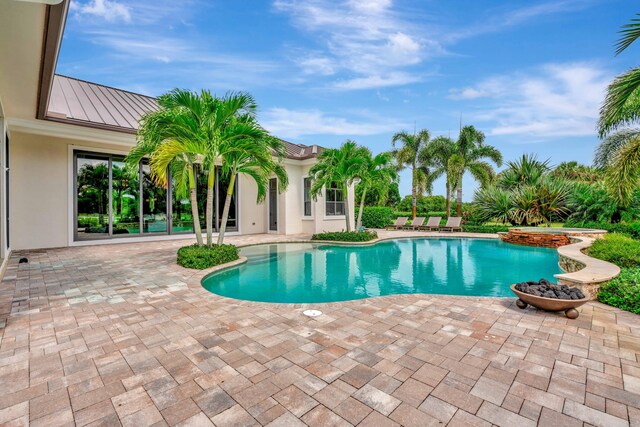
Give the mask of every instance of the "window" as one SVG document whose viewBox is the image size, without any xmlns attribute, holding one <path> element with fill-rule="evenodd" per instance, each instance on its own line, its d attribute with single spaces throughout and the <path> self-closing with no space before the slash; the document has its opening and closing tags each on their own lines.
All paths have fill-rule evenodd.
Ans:
<svg viewBox="0 0 640 427">
<path fill-rule="evenodd" d="M 343 192 L 335 183 L 331 185 L 331 187 L 326 189 L 326 216 L 338 216 L 345 215 L 344 196 Z"/>
<path fill-rule="evenodd" d="M 74 166 L 75 240 L 91 240 L 117 237 L 188 233 L 193 231 L 193 219 L 188 185 L 169 174 L 167 178 L 171 184 L 166 188 L 156 182 L 152 176 L 150 166 L 146 160 L 140 163 L 137 168 L 130 168 L 125 165 L 123 156 L 90 152 L 75 151 L 74 156 Z M 219 231 L 229 178 L 222 176 L 220 168 L 216 168 L 212 220 L 213 231 Z M 195 179 L 200 220 L 204 232 L 206 223 L 207 173 L 196 168 Z M 238 209 L 237 205 L 238 183 L 237 180 L 231 201 L 226 231 L 238 231 Z"/>
<path fill-rule="evenodd" d="M 303 198 L 304 216 L 308 217 L 312 216 L 311 192 L 311 178 L 305 177 L 303 181 Z"/>
</svg>

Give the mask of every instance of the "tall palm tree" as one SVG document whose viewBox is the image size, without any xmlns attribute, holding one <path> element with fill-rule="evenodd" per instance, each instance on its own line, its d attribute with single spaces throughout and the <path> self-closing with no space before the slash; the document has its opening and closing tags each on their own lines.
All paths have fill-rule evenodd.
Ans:
<svg viewBox="0 0 640 427">
<path fill-rule="evenodd" d="M 272 137 L 256 123 L 253 118 L 240 117 L 239 121 L 247 128 L 240 133 L 243 135 L 242 139 L 236 139 L 228 140 L 222 150 L 222 165 L 221 172 L 223 176 L 229 176 L 229 181 L 217 243 L 222 245 L 227 224 L 230 206 L 236 180 L 239 174 L 243 174 L 253 179 L 257 187 L 257 203 L 263 202 L 266 198 L 269 181 L 273 174 L 277 177 L 279 192 L 284 191 L 288 185 L 288 179 L 287 174 L 281 163 L 286 151 L 285 147 L 281 140 Z"/>
<path fill-rule="evenodd" d="M 492 165 L 483 159 L 488 159 L 500 167 L 502 163 L 502 155 L 499 150 L 492 146 L 484 144 L 485 135 L 473 126 L 467 125 L 462 128 L 457 142 L 454 154 L 449 158 L 448 167 L 449 172 L 452 176 L 451 185 L 452 190 L 455 189 L 457 202 L 457 215 L 462 216 L 462 180 L 464 173 L 469 172 L 483 187 L 489 184 L 495 175 Z"/>
<path fill-rule="evenodd" d="M 353 141 L 347 140 L 337 149 L 327 149 L 321 152 L 317 158 L 317 162 L 309 171 L 309 175 L 312 181 L 310 192 L 315 199 L 321 193 L 323 188 L 330 188 L 334 185 L 338 185 L 342 191 L 345 205 L 345 210 L 346 230 L 351 231 L 350 215 L 348 189 L 361 174 L 363 167 L 366 162 L 366 152 Z"/>
<path fill-rule="evenodd" d="M 446 198 L 446 214 L 450 217 L 450 205 L 452 186 L 455 180 L 452 178 L 456 175 L 454 168 L 450 168 L 449 161 L 456 151 L 456 144 L 451 138 L 443 136 L 439 136 L 430 141 L 427 147 L 423 149 L 420 155 L 420 160 L 421 164 L 426 164 L 431 165 L 432 180 L 434 180 L 444 175 L 445 176 Z"/>
<path fill-rule="evenodd" d="M 191 120 L 192 114 L 186 106 L 180 92 L 173 91 L 158 97 L 157 102 L 160 109 L 146 114 L 142 116 L 137 134 L 137 143 L 124 160 L 130 168 L 135 169 L 144 158 L 151 158 L 159 147 L 168 142 L 176 142 L 184 137 L 185 131 L 183 127 Z M 202 234 L 199 218 L 194 170 L 194 165 L 198 157 L 196 154 L 178 150 L 166 165 L 171 165 L 172 176 L 176 182 L 177 195 L 181 197 L 186 195 L 187 189 L 189 194 L 193 220 L 193 227 L 198 245 L 203 245 Z M 168 186 L 168 167 L 163 170 L 159 170 L 153 174 L 155 181 L 164 186 Z"/>
<path fill-rule="evenodd" d="M 397 132 L 392 139 L 392 144 L 394 149 L 398 143 L 402 146 L 394 151 L 399 170 L 410 168 L 412 175 L 412 217 L 415 218 L 417 211 L 417 196 L 426 190 L 431 188 L 433 183 L 433 178 L 427 166 L 420 163 L 420 154 L 429 142 L 430 138 L 430 132 L 424 129 L 416 134 L 412 134 L 405 131 Z"/>
<path fill-rule="evenodd" d="M 387 188 L 393 182 L 397 181 L 397 168 L 392 163 L 392 157 L 391 153 L 381 153 L 375 156 L 366 148 L 363 147 L 362 151 L 363 161 L 363 165 L 358 177 L 359 181 L 357 185 L 362 186 L 360 207 L 356 224 L 356 230 L 360 230 L 362 223 L 362 215 L 364 208 L 366 195 L 368 189 L 375 185 L 379 186 L 379 188 Z"/>
<path fill-rule="evenodd" d="M 609 155 L 607 162 L 602 162 L 604 157 L 600 157 L 600 163 L 605 163 L 608 168 L 605 179 L 615 196 L 622 205 L 626 205 L 630 202 L 633 192 L 638 186 L 640 179 L 640 131 L 627 129 L 620 132 L 613 133 L 621 128 L 635 124 L 640 120 L 640 67 L 635 67 L 615 78 L 608 88 L 606 97 L 600 111 L 600 116 L 598 127 L 600 137 L 604 139 L 599 154 L 605 153 Z M 620 32 L 621 36 L 616 46 L 616 56 L 621 53 L 640 37 L 640 18 L 636 17 L 626 24 Z M 596 162 L 599 162 L 597 153 Z"/>
</svg>

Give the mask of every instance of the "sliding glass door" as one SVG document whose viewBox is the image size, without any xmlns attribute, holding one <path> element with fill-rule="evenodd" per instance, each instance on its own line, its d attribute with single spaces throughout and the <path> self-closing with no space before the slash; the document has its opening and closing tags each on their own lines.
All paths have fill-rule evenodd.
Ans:
<svg viewBox="0 0 640 427">
<path fill-rule="evenodd" d="M 171 188 L 165 188 L 154 181 L 149 164 L 145 160 L 134 169 L 125 165 L 123 156 L 78 151 L 74 153 L 74 168 L 75 240 L 85 240 L 167 234 L 193 233 L 193 219 L 190 199 L 188 194 L 178 194 L 174 179 L 170 178 Z M 215 181 L 212 222 L 214 232 L 219 230 L 229 179 L 222 177 L 218 167 L 215 171 Z M 196 183 L 199 215 L 203 232 L 205 229 L 207 182 L 207 173 L 199 170 L 196 174 Z M 237 190 L 236 186 L 230 207 L 227 231 L 238 231 Z"/>
<path fill-rule="evenodd" d="M 98 155 L 88 154 L 77 154 L 75 159 L 76 203 L 76 236 L 77 240 L 96 239 L 109 237 L 110 233 L 109 174 L 110 158 Z"/>
</svg>

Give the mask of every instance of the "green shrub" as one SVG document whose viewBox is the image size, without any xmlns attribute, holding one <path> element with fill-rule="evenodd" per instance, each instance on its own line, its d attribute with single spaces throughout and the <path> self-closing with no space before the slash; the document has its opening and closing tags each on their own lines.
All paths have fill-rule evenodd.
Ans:
<svg viewBox="0 0 640 427">
<path fill-rule="evenodd" d="M 448 218 L 445 211 L 432 211 L 422 212 L 418 211 L 416 216 L 422 216 L 428 219 L 430 217 L 441 217 L 444 219 Z M 412 216 L 412 211 L 394 211 L 392 215 L 393 221 L 398 217 L 403 217 L 405 216 L 411 218 Z M 455 213 L 452 213 L 452 216 L 455 216 Z"/>
<path fill-rule="evenodd" d="M 590 256 L 610 262 L 622 267 L 636 267 L 640 266 L 640 241 L 634 239 L 626 235 L 615 233 L 609 233 L 600 239 L 596 239 L 587 251 Z"/>
<path fill-rule="evenodd" d="M 640 268 L 623 268 L 620 275 L 612 280 L 601 288 L 598 294 L 598 300 L 603 303 L 640 315 Z"/>
<path fill-rule="evenodd" d="M 421 212 L 436 211 L 441 211 L 445 210 L 446 202 L 445 197 L 437 195 L 435 196 L 422 196 L 418 195 L 417 198 L 417 204 L 416 202 L 417 211 Z M 408 195 L 403 198 L 401 202 L 396 205 L 396 209 L 400 211 L 412 211 L 412 196 Z"/>
<path fill-rule="evenodd" d="M 583 228 L 602 229 L 612 233 L 618 233 L 627 234 L 637 239 L 640 239 L 640 222 L 628 223 L 618 223 L 596 222 L 591 221 L 587 222 L 576 221 L 569 219 L 564 223 L 564 227 Z"/>
<path fill-rule="evenodd" d="M 507 232 L 509 229 L 509 227 L 504 225 L 479 225 L 463 224 L 462 227 L 463 231 L 467 232 L 478 233 L 492 233 Z"/>
<path fill-rule="evenodd" d="M 393 208 L 389 207 L 364 207 L 362 215 L 362 225 L 367 228 L 384 228 L 394 220 L 393 214 L 394 214 Z M 356 219 L 358 214 L 356 211 Z"/>
<path fill-rule="evenodd" d="M 317 233 L 312 236 L 312 240 L 332 241 L 351 242 L 364 242 L 372 240 L 378 237 L 376 232 L 372 230 L 365 231 L 352 231 L 348 232 L 344 231 L 340 232 L 335 232 Z"/>
<path fill-rule="evenodd" d="M 200 269 L 200 270 L 237 260 L 239 257 L 238 247 L 226 244 L 209 246 L 199 246 L 195 243 L 194 245 L 182 247 L 178 250 L 177 257 L 177 263 L 182 266 L 187 268 Z"/>
</svg>

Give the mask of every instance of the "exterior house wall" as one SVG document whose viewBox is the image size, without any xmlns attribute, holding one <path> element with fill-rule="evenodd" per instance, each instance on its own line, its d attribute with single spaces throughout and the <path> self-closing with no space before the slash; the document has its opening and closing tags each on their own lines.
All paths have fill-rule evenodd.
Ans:
<svg viewBox="0 0 640 427">
<path fill-rule="evenodd" d="M 21 132 L 12 132 L 10 136 L 11 140 L 11 182 L 10 186 L 11 202 L 11 233 L 12 247 L 17 250 L 24 249 L 63 247 L 69 245 L 69 237 L 73 230 L 73 212 L 70 208 L 73 195 L 70 182 L 72 163 L 70 156 L 70 148 L 94 150 L 100 152 L 127 154 L 129 147 L 99 143 L 86 140 L 80 140 L 51 137 Z M 241 175 L 238 180 L 239 212 L 239 231 L 243 234 L 266 233 L 266 203 L 256 204 L 257 187 L 251 179 Z M 174 238 L 189 238 L 189 234 L 170 236 Z M 107 242 L 123 241 L 123 239 L 113 239 Z M 105 241 L 91 241 L 91 243 L 108 243 Z M 150 237 L 138 237 L 144 242 Z"/>
<path fill-rule="evenodd" d="M 10 207 L 12 248 L 18 250 L 69 246 L 73 230 L 73 219 L 72 158 L 70 154 L 72 149 L 84 149 L 107 153 L 126 154 L 130 148 L 126 145 L 110 144 L 99 142 L 33 134 L 22 131 L 12 131 L 11 136 L 11 181 L 10 185 L 11 203 Z M 312 218 L 303 218 L 303 181 L 312 163 L 298 165 L 290 161 L 285 166 L 289 179 L 289 188 L 278 196 L 278 234 L 310 234 L 328 231 L 339 231 L 346 229 L 344 216 L 326 216 L 324 191 L 312 203 Z M 257 185 L 247 176 L 240 176 L 238 180 L 239 234 L 256 234 L 268 232 L 268 200 L 257 205 Z M 81 244 L 110 243 L 132 239 L 147 241 L 149 237 L 136 236 L 105 241 L 89 241 Z M 351 213 L 354 207 L 353 188 L 349 188 L 348 199 Z M 188 234 L 156 237 L 161 238 L 190 238 Z M 353 227 L 354 219 L 352 214 L 351 222 Z"/>
</svg>

